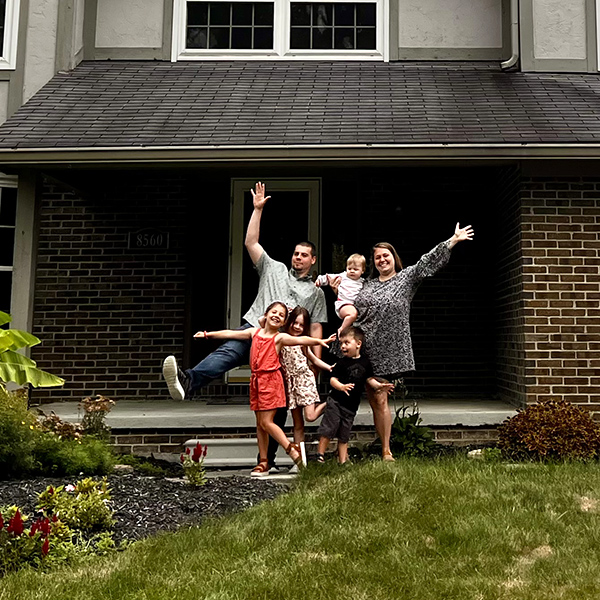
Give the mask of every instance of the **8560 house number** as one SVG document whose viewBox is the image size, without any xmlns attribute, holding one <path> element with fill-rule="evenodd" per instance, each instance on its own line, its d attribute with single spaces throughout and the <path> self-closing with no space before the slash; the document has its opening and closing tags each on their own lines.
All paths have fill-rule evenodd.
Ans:
<svg viewBox="0 0 600 600">
<path fill-rule="evenodd" d="M 128 249 L 147 249 L 152 250 L 169 248 L 169 234 L 160 230 L 148 228 L 129 233 Z"/>
</svg>

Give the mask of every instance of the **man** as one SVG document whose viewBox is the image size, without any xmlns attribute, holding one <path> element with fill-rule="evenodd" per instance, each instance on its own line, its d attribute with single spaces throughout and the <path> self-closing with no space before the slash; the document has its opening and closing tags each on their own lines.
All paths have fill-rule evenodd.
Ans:
<svg viewBox="0 0 600 600">
<path fill-rule="evenodd" d="M 322 337 L 322 323 L 328 322 L 324 292 L 315 286 L 310 275 L 310 270 L 316 262 L 315 246 L 310 242 L 302 242 L 296 245 L 292 258 L 292 268 L 288 270 L 284 264 L 273 259 L 267 254 L 259 242 L 261 217 L 265 205 L 270 198 L 265 196 L 265 185 L 259 181 L 252 192 L 254 209 L 248 225 L 245 242 L 248 253 L 259 275 L 259 289 L 255 300 L 246 314 L 241 328 L 259 327 L 258 320 L 264 313 L 267 306 L 274 301 L 281 301 L 291 308 L 300 305 L 307 309 L 311 317 L 310 336 Z M 193 392 L 231 369 L 248 363 L 251 341 L 237 341 L 231 340 L 226 342 L 192 369 L 183 372 L 178 366 L 174 356 L 166 357 L 163 366 L 163 374 L 172 399 L 179 400 L 192 396 Z M 320 353 L 320 347 L 315 347 L 314 351 Z M 282 414 L 284 424 L 287 411 Z"/>
</svg>

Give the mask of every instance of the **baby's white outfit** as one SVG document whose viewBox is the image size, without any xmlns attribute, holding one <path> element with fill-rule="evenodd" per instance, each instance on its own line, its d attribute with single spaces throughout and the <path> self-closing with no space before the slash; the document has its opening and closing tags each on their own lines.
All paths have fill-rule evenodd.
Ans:
<svg viewBox="0 0 600 600">
<path fill-rule="evenodd" d="M 361 290 L 364 284 L 364 280 L 362 277 L 358 280 L 354 280 L 348 277 L 348 276 L 345 270 L 344 272 L 336 274 L 330 274 L 320 275 L 317 277 L 317 281 L 321 287 L 329 285 L 329 279 L 333 280 L 338 277 L 341 277 L 341 281 L 338 290 L 338 296 L 334 305 L 337 316 L 341 319 L 339 312 L 342 307 L 346 305 L 353 305 L 356 297 Z"/>
</svg>

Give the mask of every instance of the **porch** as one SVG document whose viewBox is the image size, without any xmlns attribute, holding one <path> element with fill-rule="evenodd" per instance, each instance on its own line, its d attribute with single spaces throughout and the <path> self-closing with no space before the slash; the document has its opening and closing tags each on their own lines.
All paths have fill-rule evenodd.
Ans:
<svg viewBox="0 0 600 600">
<path fill-rule="evenodd" d="M 204 401 L 181 402 L 167 401 L 122 400 L 117 402 L 105 421 L 112 429 L 114 447 L 119 452 L 140 455 L 154 455 L 179 454 L 188 440 L 197 439 L 210 446 L 206 461 L 207 466 L 248 466 L 254 464 L 256 455 L 254 415 L 245 404 L 211 404 Z M 436 441 L 443 444 L 462 445 L 490 445 L 496 438 L 496 427 L 516 412 L 514 407 L 503 401 L 479 399 L 440 398 L 420 400 L 418 406 L 423 424 L 433 429 Z M 357 414 L 351 444 L 360 445 L 373 441 L 376 437 L 369 405 L 363 400 Z M 40 407 L 47 413 L 53 411 L 65 421 L 80 422 L 83 415 L 76 402 L 56 402 Z M 307 440 L 309 444 L 316 440 L 318 422 L 306 426 Z M 281 449 L 277 461 L 282 464 L 289 462 Z M 291 418 L 288 417 L 287 433 L 291 435 Z M 390 406 L 393 413 L 396 407 Z"/>
</svg>

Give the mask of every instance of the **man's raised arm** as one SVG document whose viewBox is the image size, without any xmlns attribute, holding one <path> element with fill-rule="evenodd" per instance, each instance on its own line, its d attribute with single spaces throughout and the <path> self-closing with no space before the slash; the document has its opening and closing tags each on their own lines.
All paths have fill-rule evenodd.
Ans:
<svg viewBox="0 0 600 600">
<path fill-rule="evenodd" d="M 270 196 L 265 197 L 265 185 L 258 181 L 255 186 L 255 190 L 251 190 L 253 201 L 254 210 L 249 221 L 245 241 L 245 245 L 248 251 L 250 257 L 253 263 L 257 264 L 264 251 L 263 247 L 259 244 L 260 228 L 260 223 L 262 215 L 262 211 L 266 203 Z"/>
</svg>

